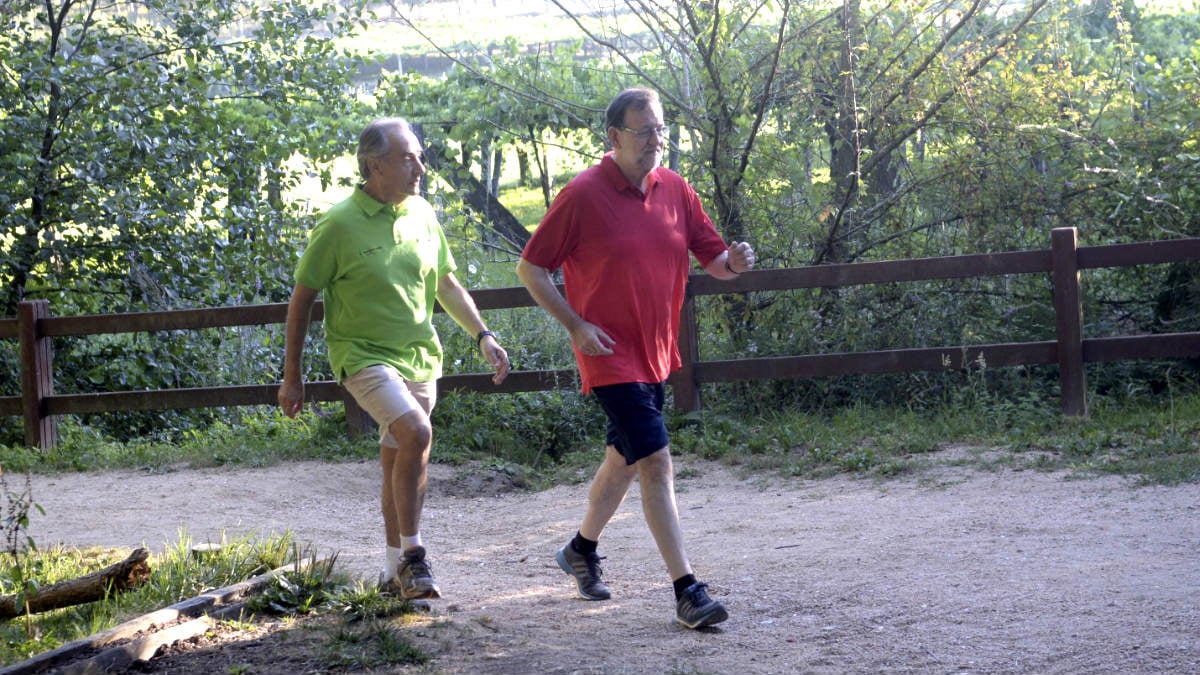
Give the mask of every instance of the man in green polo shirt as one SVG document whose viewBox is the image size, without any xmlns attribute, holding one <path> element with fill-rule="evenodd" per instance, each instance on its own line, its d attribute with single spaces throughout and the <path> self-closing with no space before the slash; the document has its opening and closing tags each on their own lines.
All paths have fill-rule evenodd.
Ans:
<svg viewBox="0 0 1200 675">
<path fill-rule="evenodd" d="M 323 294 L 325 332 L 329 359 L 336 377 L 380 426 L 380 451 L 383 474 L 381 497 L 387 551 L 380 586 L 412 600 L 441 597 L 421 539 L 420 526 L 432 432 L 429 416 L 436 400 L 436 381 L 442 373 L 443 350 L 432 322 L 435 300 L 475 341 L 494 372 L 493 383 L 500 384 L 510 371 L 507 354 L 484 323 L 472 299 L 453 274 L 456 266 L 432 206 L 418 194 L 425 171 L 420 143 L 409 124 L 401 118 L 383 118 L 370 123 L 359 137 L 357 156 L 362 181 L 350 197 L 332 207 L 315 226 L 298 265 L 287 317 L 284 377 L 277 397 L 284 413 L 292 418 L 301 410 L 305 392 L 301 367 L 305 336 L 317 294 Z"/>
</svg>

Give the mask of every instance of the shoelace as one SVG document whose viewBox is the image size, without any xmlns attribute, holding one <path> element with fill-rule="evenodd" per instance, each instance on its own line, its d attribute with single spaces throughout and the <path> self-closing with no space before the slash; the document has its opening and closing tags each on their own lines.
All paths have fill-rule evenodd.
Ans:
<svg viewBox="0 0 1200 675">
<path fill-rule="evenodd" d="M 586 556 L 588 574 L 598 579 L 602 576 L 602 569 L 600 563 L 600 561 L 606 558 L 595 553 L 591 553 Z"/>
<path fill-rule="evenodd" d="M 707 584 L 701 582 L 692 587 L 687 594 L 688 599 L 694 606 L 699 607 L 709 604 L 711 601 L 706 592 Z"/>
<path fill-rule="evenodd" d="M 411 569 L 414 577 L 432 576 L 431 568 L 428 562 L 423 559 L 406 559 L 406 566 Z"/>
</svg>

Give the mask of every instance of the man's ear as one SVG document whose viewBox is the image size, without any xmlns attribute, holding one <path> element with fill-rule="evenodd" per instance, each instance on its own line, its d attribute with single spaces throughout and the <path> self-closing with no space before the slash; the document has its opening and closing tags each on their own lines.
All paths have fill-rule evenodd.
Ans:
<svg viewBox="0 0 1200 675">
<path fill-rule="evenodd" d="M 607 132 L 610 148 L 617 149 L 620 136 L 620 130 L 615 127 L 608 127 Z"/>
</svg>

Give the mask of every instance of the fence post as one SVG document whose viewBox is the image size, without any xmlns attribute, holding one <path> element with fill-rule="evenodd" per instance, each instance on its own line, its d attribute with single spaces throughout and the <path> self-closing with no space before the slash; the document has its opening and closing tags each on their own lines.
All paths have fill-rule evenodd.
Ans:
<svg viewBox="0 0 1200 675">
<path fill-rule="evenodd" d="M 1086 372 L 1083 359 L 1082 310 L 1077 252 L 1078 246 L 1078 233 L 1076 227 L 1054 228 L 1052 232 L 1052 280 L 1053 286 L 1062 413 L 1070 417 L 1084 417 L 1088 415 L 1086 396 Z"/>
<path fill-rule="evenodd" d="M 675 411 L 692 412 L 700 408 L 699 389 L 696 384 L 694 364 L 699 360 L 698 331 L 694 300 L 689 286 L 685 294 L 685 299 L 681 309 L 678 345 L 682 364 L 681 369 L 670 376 L 668 381 L 672 387 Z"/>
<path fill-rule="evenodd" d="M 52 346 L 50 338 L 42 335 L 39 329 L 39 320 L 50 316 L 48 300 L 21 301 L 18 305 L 18 334 L 21 366 L 22 400 L 26 445 L 44 450 L 54 448 L 58 439 L 56 418 L 45 415 L 44 399 L 54 394 L 52 356 Z"/>
</svg>

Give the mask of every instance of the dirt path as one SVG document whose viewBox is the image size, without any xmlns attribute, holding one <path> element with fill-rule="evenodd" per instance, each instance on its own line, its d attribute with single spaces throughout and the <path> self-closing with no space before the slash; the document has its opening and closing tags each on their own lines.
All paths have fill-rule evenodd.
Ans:
<svg viewBox="0 0 1200 675">
<path fill-rule="evenodd" d="M 576 600 L 569 580 L 553 563 L 554 549 L 573 533 L 586 501 L 586 485 L 564 486 L 534 494 L 464 495 L 464 486 L 479 486 L 448 467 L 434 466 L 423 531 L 445 597 L 414 636 L 435 661 L 418 672 L 464 673 L 1200 673 L 1200 486 L 1132 488 L 1118 478 L 1077 480 L 1029 471 L 958 473 L 881 483 L 844 478 L 815 481 L 740 477 L 719 464 L 682 460 L 679 494 L 690 556 L 698 574 L 729 607 L 731 619 L 715 629 L 697 633 L 673 625 L 669 582 L 643 522 L 636 487 L 606 532 L 601 549 L 614 600 L 596 603 Z M 32 495 L 48 514 L 35 516 L 29 532 L 39 544 L 146 546 L 157 552 L 185 535 L 197 542 L 290 530 L 321 552 L 338 551 L 347 570 L 373 579 L 382 560 L 376 465 L 300 463 L 262 469 L 182 471 L 164 474 L 111 473 L 35 478 Z"/>
</svg>

